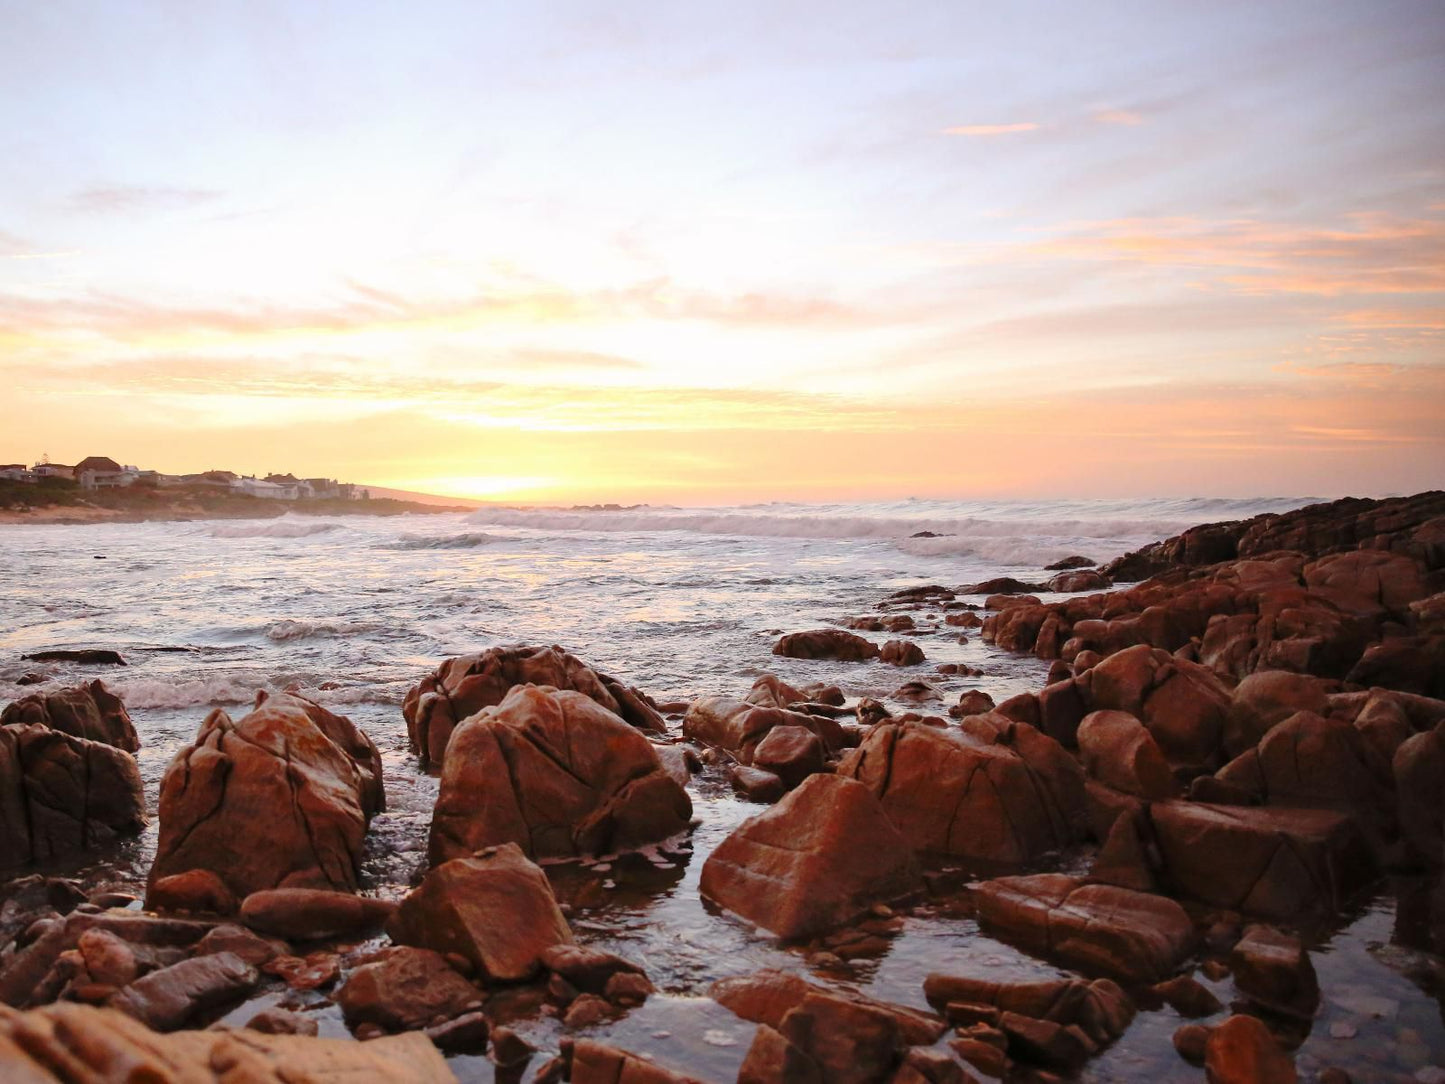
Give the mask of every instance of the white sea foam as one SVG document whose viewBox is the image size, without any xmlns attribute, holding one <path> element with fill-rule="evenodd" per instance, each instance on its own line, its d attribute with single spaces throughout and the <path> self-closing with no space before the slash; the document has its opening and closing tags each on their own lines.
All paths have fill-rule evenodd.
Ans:
<svg viewBox="0 0 1445 1084">
<path fill-rule="evenodd" d="M 492 544 L 503 540 L 496 536 L 481 532 L 468 532 L 459 534 L 438 536 L 405 534 L 397 541 L 387 544 L 383 548 L 406 551 L 413 550 L 464 549 L 476 548 Z"/>
<path fill-rule="evenodd" d="M 314 637 L 328 637 L 345 636 L 372 631 L 381 625 L 376 621 L 359 621 L 336 618 L 312 619 L 283 619 L 270 624 L 266 630 L 267 639 L 278 642 L 283 642 Z"/>
<path fill-rule="evenodd" d="M 347 525 L 333 521 L 318 521 L 310 517 L 299 516 L 288 513 L 274 520 L 262 521 L 249 521 L 212 526 L 206 532 L 213 538 L 233 539 L 256 538 L 299 538 L 328 533 L 342 529 Z"/>
<path fill-rule="evenodd" d="M 128 709 L 174 709 L 202 705 L 251 704 L 257 691 L 267 684 L 254 676 L 228 675 L 193 679 L 170 678 L 166 679 L 142 678 L 107 682 L 122 698 Z"/>
</svg>

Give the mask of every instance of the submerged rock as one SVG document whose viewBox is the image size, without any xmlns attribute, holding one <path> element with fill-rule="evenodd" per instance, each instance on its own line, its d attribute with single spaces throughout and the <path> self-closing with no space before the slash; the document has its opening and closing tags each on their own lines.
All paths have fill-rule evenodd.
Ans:
<svg viewBox="0 0 1445 1084">
<path fill-rule="evenodd" d="M 649 732 L 666 733 L 666 723 L 639 692 L 593 668 L 559 647 L 513 645 L 448 659 L 407 693 L 402 707 L 411 746 L 425 767 L 441 767 L 453 730 L 465 720 L 488 707 L 499 705 L 513 688 L 529 684 L 579 692 L 634 727 Z"/>
<path fill-rule="evenodd" d="M 717 847 L 703 867 L 700 890 L 705 898 L 785 938 L 799 938 L 826 931 L 864 912 L 871 904 L 904 896 L 920 886 L 920 873 L 907 842 L 894 827 L 869 789 L 856 781 L 830 775 L 814 775 L 769 810 L 744 822 Z"/>
<path fill-rule="evenodd" d="M 863 661 L 880 657 L 880 648 L 870 640 L 840 629 L 818 629 L 809 631 L 788 634 L 781 637 L 773 647 L 773 655 L 804 659 L 827 659 L 841 661 Z"/>
<path fill-rule="evenodd" d="M 481 992 L 452 968 L 439 952 L 404 946 L 391 949 L 381 960 L 363 965 L 352 972 L 335 996 L 347 1023 L 352 1028 L 368 1023 L 375 1024 L 389 1031 L 412 1030 L 437 1024 L 479 1009 L 484 1001 Z"/>
<path fill-rule="evenodd" d="M 149 882 L 199 868 L 216 874 L 239 898 L 264 889 L 294 887 L 355 891 L 363 837 L 370 817 L 384 807 L 379 753 L 374 744 L 346 720 L 295 694 L 259 695 L 255 709 L 236 722 L 218 708 L 203 723 L 195 743 L 176 754 L 161 783 L 160 834 Z"/>
<path fill-rule="evenodd" d="M 515 843 L 528 857 L 545 858 L 608 853 L 661 841 L 686 829 L 692 809 L 688 794 L 661 765 L 655 748 L 640 731 L 580 692 L 524 685 L 510 691 L 502 702 L 467 719 L 452 736 L 430 830 L 428 857 L 434 865 L 504 843 Z"/>
</svg>

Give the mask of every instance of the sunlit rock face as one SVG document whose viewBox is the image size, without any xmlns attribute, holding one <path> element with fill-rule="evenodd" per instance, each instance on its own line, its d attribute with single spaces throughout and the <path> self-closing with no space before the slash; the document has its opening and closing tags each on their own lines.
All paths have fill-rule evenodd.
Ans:
<svg viewBox="0 0 1445 1084">
<path fill-rule="evenodd" d="M 410 743 L 425 767 L 441 767 L 453 731 L 461 722 L 486 707 L 499 705 L 514 686 L 533 684 L 579 692 L 640 730 L 662 733 L 667 729 L 663 720 L 641 694 L 593 668 L 559 647 L 516 645 L 448 659 L 408 692 L 402 706 Z"/>
<path fill-rule="evenodd" d="M 654 747 L 642 732 L 591 698 L 579 692 L 529 685 L 513 688 L 501 702 L 465 720 L 451 736 L 430 831 L 429 858 L 434 865 L 492 846 L 514 842 L 529 858 L 555 858 L 627 850 L 665 839 L 686 829 L 693 808 L 686 792 L 663 766 Z"/>
</svg>

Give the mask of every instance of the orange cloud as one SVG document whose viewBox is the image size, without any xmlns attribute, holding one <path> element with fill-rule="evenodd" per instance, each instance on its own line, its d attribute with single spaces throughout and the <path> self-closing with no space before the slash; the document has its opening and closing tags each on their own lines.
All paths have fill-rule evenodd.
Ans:
<svg viewBox="0 0 1445 1084">
<path fill-rule="evenodd" d="M 1122 109 L 1107 109 L 1093 113 L 1093 119 L 1099 123 L 1123 126 L 1136 126 L 1142 124 L 1144 120 L 1142 115 L 1133 111 Z"/>
</svg>

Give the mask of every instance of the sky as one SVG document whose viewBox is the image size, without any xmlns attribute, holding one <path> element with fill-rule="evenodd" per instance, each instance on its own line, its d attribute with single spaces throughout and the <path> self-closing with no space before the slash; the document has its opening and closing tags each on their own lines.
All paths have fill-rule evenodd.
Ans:
<svg viewBox="0 0 1445 1084">
<path fill-rule="evenodd" d="M 1445 2 L 1430 2 L 772 3 L 128 3 L 0 2 L 0 461 L 104 456 L 164 471 L 292 472 L 451 495 L 521 502 L 831 500 L 913 496 L 1386 495 L 1445 485 Z"/>
</svg>

